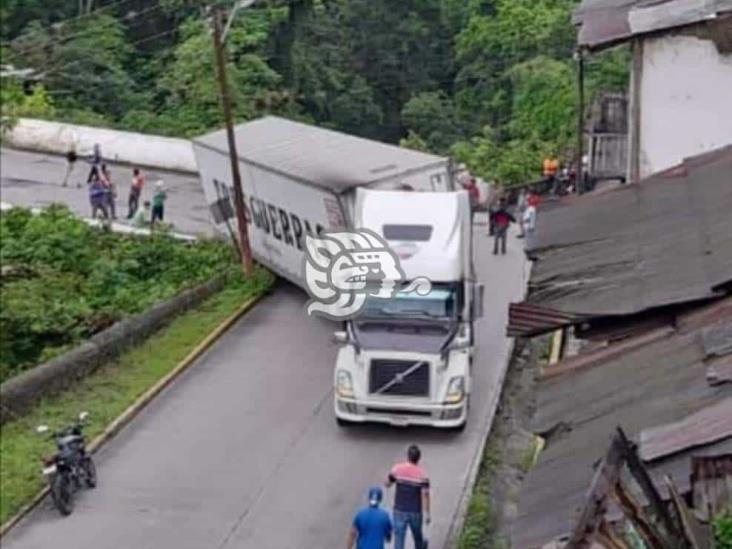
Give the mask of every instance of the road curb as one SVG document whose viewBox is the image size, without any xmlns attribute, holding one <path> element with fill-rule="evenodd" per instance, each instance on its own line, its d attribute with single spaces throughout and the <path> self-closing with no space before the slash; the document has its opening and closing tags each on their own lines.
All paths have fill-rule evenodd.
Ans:
<svg viewBox="0 0 732 549">
<path fill-rule="evenodd" d="M 117 434 L 162 391 L 184 372 L 207 350 L 237 321 L 266 295 L 269 291 L 264 291 L 248 300 L 220 324 L 167 374 L 148 389 L 131 405 L 107 426 L 101 434 L 94 438 L 87 447 L 91 453 L 95 453 L 107 442 Z M 45 485 L 33 498 L 29 503 L 22 507 L 19 511 L 0 526 L 0 541 L 19 522 L 39 505 L 48 494 L 50 489 Z"/>
<path fill-rule="evenodd" d="M 469 505 L 484 455 L 489 437 L 491 433 L 503 390 L 506 376 L 516 349 L 516 338 L 510 338 L 506 358 L 499 380 L 500 391 L 496 393 L 495 397 L 491 403 L 488 417 L 483 427 L 484 431 L 476 453 L 472 458 L 469 468 L 466 482 L 463 487 L 458 506 L 453 516 L 446 536 L 444 549 L 456 549 L 463 528 Z M 532 263 L 528 260 L 527 270 L 523 273 L 525 285 L 523 296 L 524 300 L 528 294 L 528 284 L 531 275 Z"/>
</svg>

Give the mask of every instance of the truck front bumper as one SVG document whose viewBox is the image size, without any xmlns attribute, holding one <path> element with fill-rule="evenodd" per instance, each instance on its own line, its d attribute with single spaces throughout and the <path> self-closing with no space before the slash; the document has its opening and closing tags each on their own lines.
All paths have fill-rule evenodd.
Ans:
<svg viewBox="0 0 732 549">
<path fill-rule="evenodd" d="M 402 427 L 411 425 L 430 426 L 440 428 L 454 428 L 463 426 L 467 419 L 467 398 L 457 404 L 411 403 L 402 403 L 379 400 L 361 400 L 341 398 L 336 395 L 334 401 L 336 417 L 342 421 L 358 423 L 370 422 L 381 423 Z"/>
</svg>

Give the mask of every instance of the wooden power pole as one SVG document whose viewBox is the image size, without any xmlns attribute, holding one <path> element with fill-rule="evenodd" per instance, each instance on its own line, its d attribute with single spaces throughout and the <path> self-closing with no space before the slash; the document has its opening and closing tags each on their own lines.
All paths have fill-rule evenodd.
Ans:
<svg viewBox="0 0 732 549">
<path fill-rule="evenodd" d="M 577 131 L 576 178 L 576 186 L 577 194 L 582 194 L 585 190 L 585 174 L 583 169 L 584 143 L 584 113 L 585 109 L 584 88 L 584 51 L 579 47 L 576 53 L 578 65 L 578 76 L 577 80 L 578 90 Z"/>
<path fill-rule="evenodd" d="M 248 233 L 240 171 L 233 126 L 232 103 L 227 77 L 226 64 L 222 34 L 224 12 L 222 6 L 213 6 L 213 31 L 214 47 L 217 70 L 217 74 L 226 129 L 231 166 L 235 208 L 239 235 L 238 243 L 244 271 L 247 276 L 253 275 L 253 263 Z"/>
</svg>

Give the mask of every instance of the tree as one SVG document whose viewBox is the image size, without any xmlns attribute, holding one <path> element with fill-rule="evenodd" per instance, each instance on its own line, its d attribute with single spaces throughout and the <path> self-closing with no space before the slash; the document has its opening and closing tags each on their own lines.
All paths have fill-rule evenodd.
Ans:
<svg viewBox="0 0 732 549">
<path fill-rule="evenodd" d="M 404 106 L 401 113 L 402 122 L 412 133 L 421 137 L 430 150 L 441 152 L 446 152 L 449 148 L 461 135 L 455 119 L 454 105 L 444 92 L 424 92 L 411 98 Z"/>
<path fill-rule="evenodd" d="M 0 84 L 0 136 L 12 128 L 20 117 L 49 118 L 53 116 L 55 112 L 52 102 L 45 89 L 42 85 L 35 85 L 30 93 L 26 93 L 21 82 L 11 78 L 3 78 Z"/>
<path fill-rule="evenodd" d="M 212 41 L 206 23 L 198 19 L 191 19 L 184 24 L 181 30 L 184 37 L 173 53 L 173 61 L 158 82 L 158 89 L 164 97 L 161 118 L 167 124 L 172 124 L 173 133 L 188 136 L 199 134 L 221 124 L 221 115 Z M 228 71 L 237 120 L 248 120 L 269 109 L 273 100 L 277 108 L 281 101 L 287 102 L 287 97 L 278 99 L 268 96 L 268 92 L 277 88 L 280 78 L 255 51 L 266 35 L 257 36 L 247 32 L 246 26 L 238 25 L 233 27 L 227 39 Z"/>
<path fill-rule="evenodd" d="M 123 25 L 113 16 L 93 14 L 81 19 L 70 20 L 51 34 L 37 22 L 31 24 L 11 45 L 12 59 L 20 65 L 31 68 L 44 75 L 44 82 L 57 98 L 57 106 L 62 109 L 74 109 L 102 113 L 111 118 L 121 115 L 134 104 L 135 96 L 134 82 L 127 73 L 125 67 L 133 50 L 126 41 Z"/>
</svg>

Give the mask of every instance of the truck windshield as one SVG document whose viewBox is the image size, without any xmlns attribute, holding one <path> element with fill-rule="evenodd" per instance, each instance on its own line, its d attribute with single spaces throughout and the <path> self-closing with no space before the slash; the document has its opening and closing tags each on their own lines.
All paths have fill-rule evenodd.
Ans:
<svg viewBox="0 0 732 549">
<path fill-rule="evenodd" d="M 400 292 L 390 299 L 385 299 L 368 296 L 359 317 L 360 318 L 411 318 L 415 317 L 434 318 L 449 318 L 457 315 L 457 293 L 454 287 L 433 285 L 432 289 L 428 295 L 421 296 L 416 293 L 405 294 Z"/>
</svg>

